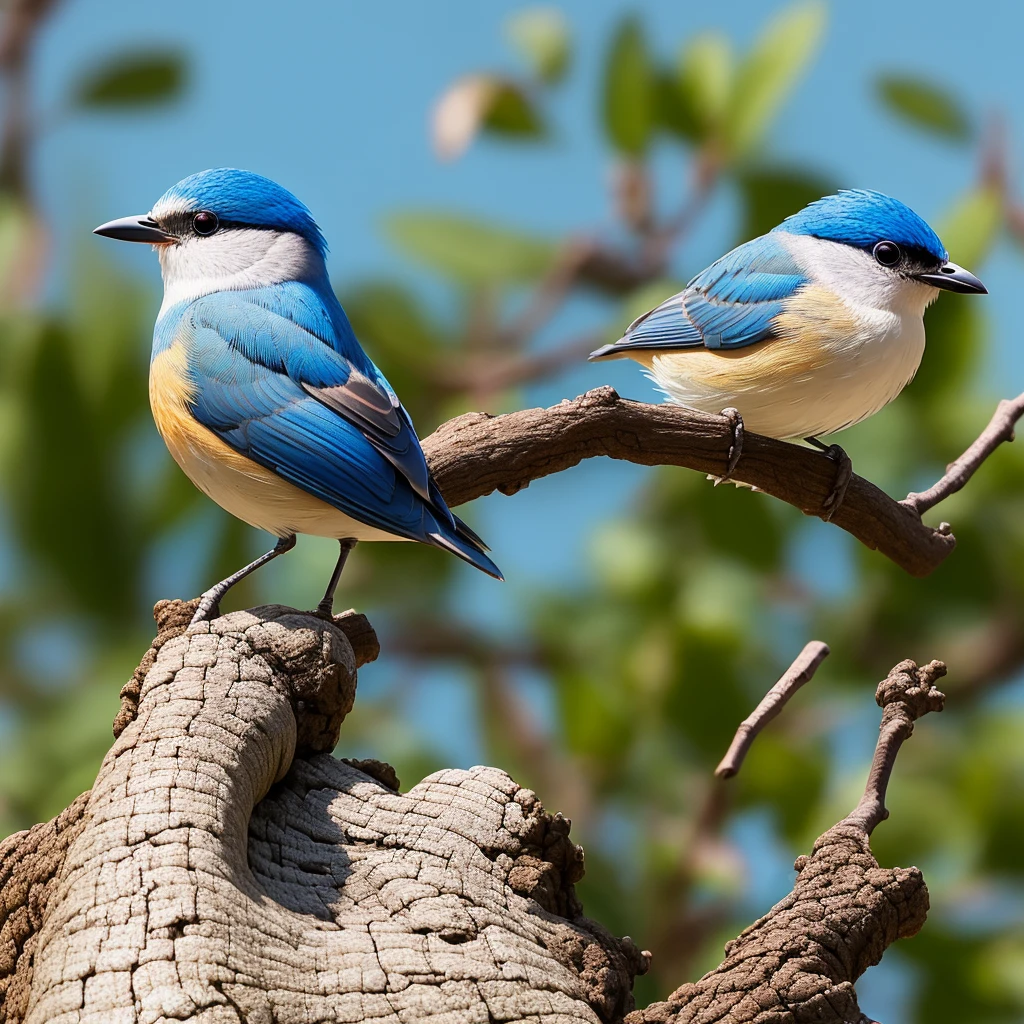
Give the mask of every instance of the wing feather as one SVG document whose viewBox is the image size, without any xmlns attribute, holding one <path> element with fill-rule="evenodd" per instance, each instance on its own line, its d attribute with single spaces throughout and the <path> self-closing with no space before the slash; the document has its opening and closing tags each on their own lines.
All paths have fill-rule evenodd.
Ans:
<svg viewBox="0 0 1024 1024">
<path fill-rule="evenodd" d="M 628 353 L 637 350 L 673 350 L 703 347 L 710 349 L 736 349 L 772 338 L 772 321 L 783 309 L 785 301 L 808 281 L 778 236 L 765 235 L 743 244 L 721 258 L 692 279 L 684 289 L 632 323 L 623 338 L 592 353 L 592 359 Z"/>
</svg>

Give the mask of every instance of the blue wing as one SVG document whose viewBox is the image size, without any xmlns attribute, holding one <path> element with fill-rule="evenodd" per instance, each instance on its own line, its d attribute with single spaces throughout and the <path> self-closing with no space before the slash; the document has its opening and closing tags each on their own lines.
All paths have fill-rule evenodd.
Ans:
<svg viewBox="0 0 1024 1024">
<path fill-rule="evenodd" d="M 784 302 L 808 280 L 778 238 L 766 235 L 740 245 L 694 277 L 684 289 L 632 323 L 623 338 L 592 353 L 592 359 L 643 349 L 674 349 L 702 347 L 710 349 L 737 349 L 766 339 L 772 336 L 772 321 L 783 309 Z"/>
<path fill-rule="evenodd" d="M 447 548 L 485 571 L 501 578 L 478 537 L 450 512 L 431 476 L 411 420 L 382 374 L 362 351 L 339 304 L 329 307 L 312 288 L 294 283 L 280 288 L 218 293 L 195 300 L 163 328 L 184 340 L 194 392 L 192 412 L 196 419 L 234 449 L 357 520 L 394 534 Z"/>
</svg>

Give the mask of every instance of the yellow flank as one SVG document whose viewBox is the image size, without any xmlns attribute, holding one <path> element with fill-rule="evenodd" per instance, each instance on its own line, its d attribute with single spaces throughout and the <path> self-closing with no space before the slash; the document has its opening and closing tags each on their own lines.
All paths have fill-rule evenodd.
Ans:
<svg viewBox="0 0 1024 1024">
<path fill-rule="evenodd" d="M 833 292 L 817 285 L 808 285 L 798 290 L 784 306 L 784 311 L 774 319 L 773 325 L 780 338 L 798 342 L 809 349 L 815 345 L 827 348 L 839 339 L 852 339 L 862 332 L 863 324 L 850 305 Z"/>
<path fill-rule="evenodd" d="M 151 364 L 149 385 L 151 409 L 158 430 L 170 449 L 185 447 L 192 441 L 199 426 L 189 413 L 189 406 L 195 397 L 195 387 L 188 377 L 186 349 L 182 343 L 176 341 L 172 346 L 156 355 Z"/>
<path fill-rule="evenodd" d="M 297 487 L 233 449 L 192 416 L 189 406 L 195 395 L 195 387 L 188 375 L 186 347 L 182 340 L 176 340 L 173 345 L 153 358 L 150 371 L 150 400 L 155 423 L 173 458 L 197 487 L 235 517 L 278 536 L 299 533 L 336 538 L 353 537 L 360 540 L 400 540 L 405 539 L 358 522 L 333 506 Z"/>
<path fill-rule="evenodd" d="M 817 286 L 808 286 L 799 291 L 774 320 L 776 339 L 733 350 L 683 349 L 662 355 L 655 351 L 637 351 L 635 358 L 652 370 L 654 362 L 670 358 L 689 383 L 710 392 L 739 393 L 769 389 L 775 383 L 806 379 L 835 360 L 835 345 L 838 339 L 855 337 L 861 327 L 850 307 L 831 292 Z"/>
</svg>

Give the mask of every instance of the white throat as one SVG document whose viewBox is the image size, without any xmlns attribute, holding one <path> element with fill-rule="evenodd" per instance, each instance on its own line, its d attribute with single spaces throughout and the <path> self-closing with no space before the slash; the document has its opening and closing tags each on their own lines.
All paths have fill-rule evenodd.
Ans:
<svg viewBox="0 0 1024 1024">
<path fill-rule="evenodd" d="M 319 252 L 302 236 L 293 232 L 246 228 L 229 228 L 207 237 L 190 237 L 180 242 L 158 247 L 165 294 L 160 315 L 176 304 L 219 291 L 254 288 L 296 280 L 310 280 L 323 275 L 323 260 Z"/>
</svg>

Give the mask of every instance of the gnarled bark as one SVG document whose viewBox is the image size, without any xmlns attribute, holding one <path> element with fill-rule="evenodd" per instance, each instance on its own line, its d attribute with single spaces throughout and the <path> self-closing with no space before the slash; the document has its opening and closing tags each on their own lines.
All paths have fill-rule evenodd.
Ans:
<svg viewBox="0 0 1024 1024">
<path fill-rule="evenodd" d="M 389 765 L 339 760 L 330 755 L 354 698 L 357 667 L 378 653 L 367 620 L 350 613 L 331 622 L 275 605 L 236 613 L 184 632 L 193 605 L 161 602 L 158 639 L 124 692 L 118 734 L 92 788 L 56 819 L 0 843 L 0 1022 L 208 1022 L 435 1021 L 439 1022 L 859 1021 L 852 983 L 898 937 L 913 934 L 924 920 L 928 896 L 917 869 L 880 869 L 869 852 L 868 832 L 881 813 L 888 767 L 913 718 L 936 706 L 935 671 L 904 662 L 879 689 L 880 701 L 904 707 L 911 692 L 929 697 L 906 713 L 888 710 L 871 814 L 854 814 L 821 836 L 809 858 L 801 858 L 795 892 L 733 942 L 720 969 L 643 1011 L 633 1010 L 632 983 L 650 956 L 585 917 L 573 885 L 583 874 L 583 852 L 570 840 L 568 820 L 546 812 L 536 796 L 493 767 L 438 772 L 401 794 Z"/>
<path fill-rule="evenodd" d="M 446 422 L 422 442 L 428 462 L 449 505 L 457 505 L 497 490 L 510 495 L 539 478 L 570 468 L 587 458 L 605 456 L 644 465 L 676 465 L 749 484 L 812 515 L 828 519 L 915 576 L 927 576 L 952 552 L 956 541 L 947 523 L 934 529 L 923 522 L 920 515 L 960 488 L 1001 443 L 1012 440 L 1015 423 L 1024 413 L 1024 395 L 1002 403 L 980 437 L 932 488 L 897 502 L 867 480 L 853 474 L 838 507 L 826 507 L 836 482 L 836 462 L 813 449 L 746 432 L 737 452 L 733 421 L 728 416 L 706 414 L 671 404 L 653 405 L 621 399 L 612 387 L 601 387 L 546 409 L 528 409 L 497 416 L 470 412 Z"/>
</svg>

